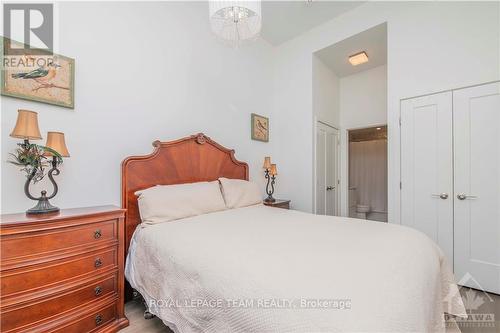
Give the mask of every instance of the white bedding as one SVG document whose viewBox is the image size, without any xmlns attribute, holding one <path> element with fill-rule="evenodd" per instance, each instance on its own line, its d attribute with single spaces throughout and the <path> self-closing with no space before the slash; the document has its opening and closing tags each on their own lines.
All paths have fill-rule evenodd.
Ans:
<svg viewBox="0 0 500 333">
<path fill-rule="evenodd" d="M 465 312 L 453 275 L 440 249 L 425 235 L 412 229 L 395 225 L 347 218 L 321 216 L 258 205 L 197 216 L 176 221 L 137 228 L 129 250 L 126 267 L 126 276 L 131 285 L 141 293 L 150 305 L 150 311 L 178 332 L 215 332 L 445 332 L 443 312 L 464 316 Z M 317 299 L 325 300 L 320 307 L 314 303 Z"/>
</svg>

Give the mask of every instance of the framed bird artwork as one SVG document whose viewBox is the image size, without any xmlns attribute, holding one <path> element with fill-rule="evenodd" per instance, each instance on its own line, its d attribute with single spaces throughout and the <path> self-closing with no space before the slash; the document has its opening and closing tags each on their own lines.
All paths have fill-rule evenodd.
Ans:
<svg viewBox="0 0 500 333">
<path fill-rule="evenodd" d="M 266 142 L 270 141 L 269 140 L 269 119 L 266 117 L 252 113 L 251 116 L 251 138 L 254 140 Z"/>
<path fill-rule="evenodd" d="M 2 45 L 2 64 L 4 65 L 1 71 L 1 94 L 3 95 L 51 104 L 69 108 L 74 108 L 74 86 L 75 64 L 74 59 L 61 55 L 50 53 L 31 53 L 27 50 L 23 49 L 22 44 L 16 43 L 22 46 L 17 48 L 13 54 L 9 54 L 4 50 L 11 49 L 11 45 L 16 42 L 4 38 Z"/>
</svg>

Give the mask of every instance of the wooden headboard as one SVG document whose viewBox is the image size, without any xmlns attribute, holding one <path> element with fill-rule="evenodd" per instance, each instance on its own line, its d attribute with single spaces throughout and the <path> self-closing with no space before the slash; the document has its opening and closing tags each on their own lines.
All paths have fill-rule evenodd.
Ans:
<svg viewBox="0 0 500 333">
<path fill-rule="evenodd" d="M 203 134 L 199 133 L 176 141 L 164 142 L 157 141 L 153 142 L 154 150 L 151 154 L 142 156 L 132 156 L 127 158 L 122 162 L 121 171 L 121 194 L 122 208 L 126 209 L 125 226 L 125 234 L 126 240 L 125 253 L 127 253 L 131 238 L 137 226 L 141 222 L 135 192 L 152 186 L 216 180 L 220 177 L 248 180 L 248 165 L 235 159 L 233 150 L 223 147 Z"/>
</svg>

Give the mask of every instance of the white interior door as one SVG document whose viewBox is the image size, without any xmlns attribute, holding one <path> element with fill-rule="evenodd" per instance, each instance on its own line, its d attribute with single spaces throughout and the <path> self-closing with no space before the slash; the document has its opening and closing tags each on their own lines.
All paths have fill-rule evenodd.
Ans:
<svg viewBox="0 0 500 333">
<path fill-rule="evenodd" d="M 339 134 L 337 129 L 319 122 L 317 123 L 316 154 L 316 214 L 327 215 L 338 215 L 339 209 L 339 167 Z"/>
<path fill-rule="evenodd" d="M 453 167 L 452 124 L 452 96 L 451 91 L 437 94 L 401 101 L 401 223 L 419 230 L 431 237 L 441 248 L 448 258 L 450 265 L 453 265 Z"/>
<path fill-rule="evenodd" d="M 455 274 L 465 285 L 475 288 L 481 287 L 485 290 L 499 294 L 500 290 L 500 82 L 453 91 L 454 138 L 455 208 Z"/>
</svg>

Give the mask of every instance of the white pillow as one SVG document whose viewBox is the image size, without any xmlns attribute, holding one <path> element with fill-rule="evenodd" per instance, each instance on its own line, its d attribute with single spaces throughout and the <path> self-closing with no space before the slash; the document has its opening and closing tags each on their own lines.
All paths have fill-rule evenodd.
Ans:
<svg viewBox="0 0 500 333">
<path fill-rule="evenodd" d="M 244 180 L 239 179 L 235 179 L 219 178 L 221 184 L 223 197 L 227 208 L 231 209 L 234 208 L 244 207 L 257 204 L 262 203 L 261 193 L 256 183 Z"/>
<path fill-rule="evenodd" d="M 159 185 L 143 190 L 135 192 L 138 196 L 138 203 L 140 215 L 143 223 L 152 224 L 170 221 L 197 215 L 224 210 L 226 209 L 218 181 L 204 182 L 172 185 Z"/>
</svg>

